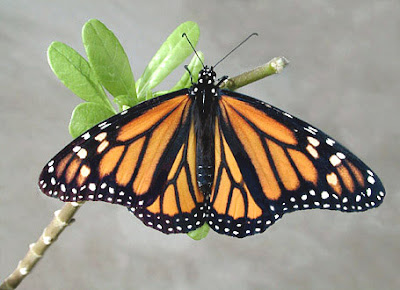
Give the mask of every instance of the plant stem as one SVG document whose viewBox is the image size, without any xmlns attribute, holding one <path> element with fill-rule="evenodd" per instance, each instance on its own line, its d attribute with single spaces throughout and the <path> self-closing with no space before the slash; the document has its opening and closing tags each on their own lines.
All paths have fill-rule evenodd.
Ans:
<svg viewBox="0 0 400 290">
<path fill-rule="evenodd" d="M 220 87 L 225 89 L 234 90 L 266 77 L 275 74 L 280 73 L 283 69 L 283 68 L 289 64 L 289 61 L 284 57 L 275 57 L 267 63 L 247 72 L 241 74 L 237 76 L 227 79 Z"/>
<path fill-rule="evenodd" d="M 0 285 L 0 290 L 4 290 L 15 289 L 28 274 L 36 264 L 42 257 L 44 253 L 70 223 L 72 218 L 83 202 L 71 202 L 64 205 L 62 209 L 54 212 L 54 218 L 44 230 L 42 234 L 36 242 L 29 245 L 29 250 L 23 259 L 19 262 L 17 267 Z"/>
<path fill-rule="evenodd" d="M 61 233 L 70 223 L 73 217 L 76 212 L 84 202 L 74 202 L 70 203 L 66 203 L 61 210 L 57 210 L 54 214 L 54 218 L 44 230 L 42 234 L 36 242 L 29 245 L 29 249 L 25 257 L 19 262 L 17 267 L 0 285 L 0 290 L 6 290 L 15 289 L 30 272 L 36 264 L 42 257 L 45 252 L 58 237 Z M 289 62 L 283 57 L 276 57 L 267 63 L 254 69 L 234 77 L 226 80 L 220 87 L 225 89 L 234 90 L 268 76 L 275 74 L 280 73 Z"/>
</svg>

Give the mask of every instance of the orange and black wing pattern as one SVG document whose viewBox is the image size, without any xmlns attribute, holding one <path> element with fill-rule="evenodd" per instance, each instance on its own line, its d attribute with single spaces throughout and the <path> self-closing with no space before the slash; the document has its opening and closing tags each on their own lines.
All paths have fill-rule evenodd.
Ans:
<svg viewBox="0 0 400 290">
<path fill-rule="evenodd" d="M 87 131 L 67 146 L 51 160 L 47 164 L 39 177 L 39 187 L 46 195 L 58 198 L 63 201 L 68 202 L 91 200 L 98 200 L 125 206 L 147 225 L 165 233 L 190 232 L 204 223 L 204 196 L 200 193 L 196 180 L 196 139 L 192 114 L 193 102 L 185 89 L 162 97 L 152 99 L 110 118 Z"/>
<path fill-rule="evenodd" d="M 222 90 L 219 101 L 218 112 L 215 124 L 215 173 L 210 200 L 209 225 L 219 233 L 237 237 L 243 237 L 263 232 L 286 213 L 298 210 L 318 208 L 351 212 L 359 212 L 380 205 L 386 192 L 381 182 L 371 169 L 344 147 L 321 131 L 287 113 L 253 98 L 241 94 Z"/>
</svg>

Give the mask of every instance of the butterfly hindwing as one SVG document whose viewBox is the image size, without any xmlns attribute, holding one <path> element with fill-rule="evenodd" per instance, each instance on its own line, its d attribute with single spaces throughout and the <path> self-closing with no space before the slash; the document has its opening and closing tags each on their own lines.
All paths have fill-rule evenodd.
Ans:
<svg viewBox="0 0 400 290">
<path fill-rule="evenodd" d="M 243 155 L 240 155 L 240 149 L 234 147 L 240 143 L 228 144 L 227 139 L 230 139 L 231 131 L 221 121 L 217 119 L 215 131 L 215 169 L 214 180 L 210 200 L 209 225 L 218 233 L 241 237 L 256 233 L 256 229 L 255 224 L 261 222 L 261 217 L 266 217 L 266 208 L 260 206 L 262 201 L 255 201 L 252 193 L 250 193 L 252 179 L 257 178 L 254 174 L 250 174 L 249 178 L 245 178 L 243 168 Z M 251 167 L 251 163 L 247 162 L 247 165 Z M 273 218 L 269 220 L 273 223 Z"/>
<path fill-rule="evenodd" d="M 378 206 L 382 201 L 385 191 L 378 177 L 361 161 L 344 147 L 319 130 L 285 112 L 250 97 L 227 91 L 221 91 L 216 128 L 215 152 L 216 156 L 215 181 L 211 197 L 210 225 L 218 232 L 234 236 L 241 237 L 264 231 L 285 213 L 305 209 L 318 208 L 345 211 L 345 212 L 362 211 Z"/>
<path fill-rule="evenodd" d="M 147 225 L 166 233 L 179 232 L 187 232 L 203 223 L 203 216 L 201 212 L 202 197 L 199 193 L 195 179 L 195 137 L 193 131 L 192 107 L 193 101 L 187 94 L 187 89 L 150 100 L 112 117 L 87 131 L 67 146 L 48 163 L 43 170 L 39 179 L 39 186 L 45 194 L 69 202 L 89 200 L 97 200 L 120 204 L 127 207 Z M 157 206 L 161 199 L 161 206 Z M 194 215 L 201 217 L 196 219 Z"/>
</svg>

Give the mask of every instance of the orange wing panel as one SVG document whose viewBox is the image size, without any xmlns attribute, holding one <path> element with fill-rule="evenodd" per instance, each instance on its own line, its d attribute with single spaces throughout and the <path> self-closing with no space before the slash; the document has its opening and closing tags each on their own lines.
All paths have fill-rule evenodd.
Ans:
<svg viewBox="0 0 400 290">
<path fill-rule="evenodd" d="M 145 139 L 145 137 L 143 137 L 130 144 L 126 152 L 118 169 L 116 176 L 116 182 L 121 186 L 126 186 L 131 180 L 139 158 L 139 156 L 142 150 Z"/>
<path fill-rule="evenodd" d="M 69 153 L 58 163 L 56 173 L 56 175 L 59 179 L 61 175 L 63 173 L 65 168 L 67 164 L 70 160 L 73 155 L 72 153 Z"/>
<path fill-rule="evenodd" d="M 99 165 L 99 174 L 101 178 L 111 173 L 115 168 L 124 151 L 125 146 L 121 145 L 120 146 L 114 147 L 109 150 L 103 157 Z"/>
<path fill-rule="evenodd" d="M 313 183 L 316 185 L 317 183 L 318 178 L 318 174 L 317 170 L 312 162 L 307 157 L 305 154 L 299 151 L 293 149 L 289 149 L 288 151 L 293 161 L 300 172 L 304 179 Z"/>
<path fill-rule="evenodd" d="M 349 172 L 346 167 L 341 164 L 341 165 L 337 167 L 338 172 L 343 182 L 346 187 L 350 192 L 354 192 L 355 186 L 352 178 Z"/>
<path fill-rule="evenodd" d="M 256 109 L 248 104 L 239 100 L 232 98 L 223 98 L 223 102 L 225 106 L 228 110 L 234 110 L 244 115 L 255 125 L 261 130 L 262 130 L 267 134 L 278 140 L 287 144 L 296 145 L 297 141 L 292 131 L 288 128 L 274 119 L 268 116 L 261 111 Z"/>
<path fill-rule="evenodd" d="M 120 129 L 117 140 L 120 141 L 126 141 L 135 137 L 148 130 L 155 124 L 163 117 L 168 114 L 172 111 L 179 107 L 185 106 L 189 99 L 188 99 L 187 95 L 182 95 L 182 96 L 174 98 L 163 103 L 157 106 L 157 110 L 150 110 L 137 118 L 136 118 L 125 125 Z"/>
<path fill-rule="evenodd" d="M 133 184 L 133 191 L 139 195 L 146 193 L 149 189 L 150 186 L 153 179 L 153 174 L 155 169 L 171 138 L 175 132 L 180 122 L 186 103 L 182 101 L 175 110 L 156 128 L 152 134 L 147 146 L 144 156 L 137 175 L 135 180 Z"/>
<path fill-rule="evenodd" d="M 179 204 L 180 202 L 181 211 L 185 213 L 189 213 L 195 208 L 196 204 L 191 195 L 188 183 L 188 178 L 185 169 L 182 169 L 178 177 L 177 182 L 177 188 L 179 196 Z"/>
<path fill-rule="evenodd" d="M 270 140 L 266 139 L 267 144 L 274 162 L 276 168 L 280 178 L 284 186 L 288 190 L 296 190 L 300 186 L 300 182 L 294 169 L 291 164 L 282 147 Z"/>
<path fill-rule="evenodd" d="M 233 190 L 229 208 L 228 215 L 236 219 L 245 217 L 245 211 L 246 207 L 244 201 L 243 195 L 242 194 L 238 188 L 234 188 Z"/>
<path fill-rule="evenodd" d="M 177 205 L 176 194 L 175 190 L 173 186 L 174 185 L 169 185 L 167 189 L 164 194 L 163 201 L 163 213 L 168 215 L 170 216 L 174 216 L 180 213 Z"/>
<path fill-rule="evenodd" d="M 355 166 L 349 161 L 347 161 L 347 163 L 349 166 L 357 181 L 360 186 L 364 187 L 364 179 L 362 174 L 359 169 Z"/>
<path fill-rule="evenodd" d="M 74 158 L 70 164 L 69 165 L 66 171 L 65 178 L 66 176 L 66 182 L 69 183 L 73 180 L 79 167 L 81 163 L 81 162 L 78 158 Z"/>
<path fill-rule="evenodd" d="M 264 193 L 267 198 L 274 200 L 278 199 L 281 194 L 281 190 L 275 177 L 261 140 L 259 135 L 253 129 L 234 109 L 229 106 L 224 106 L 229 117 L 230 123 L 241 142 L 244 148 L 256 170 L 259 179 Z"/>
<path fill-rule="evenodd" d="M 228 201 L 230 189 L 232 184 L 229 178 L 225 169 L 223 169 L 222 172 L 221 177 L 220 184 L 219 188 L 217 188 L 218 191 L 213 193 L 211 200 L 213 203 L 213 208 L 220 214 L 225 214 L 227 210 Z"/>
</svg>

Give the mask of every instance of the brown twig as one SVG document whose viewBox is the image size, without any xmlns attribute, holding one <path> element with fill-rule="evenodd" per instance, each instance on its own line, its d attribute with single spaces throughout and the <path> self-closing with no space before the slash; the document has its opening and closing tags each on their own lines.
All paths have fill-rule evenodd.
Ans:
<svg viewBox="0 0 400 290">
<path fill-rule="evenodd" d="M 247 72 L 241 74 L 237 76 L 228 79 L 219 87 L 224 88 L 231 90 L 235 90 L 239 88 L 266 77 L 272 75 L 279 73 L 283 70 L 283 68 L 289 64 L 289 61 L 284 57 L 275 57 L 267 63 Z"/>
<path fill-rule="evenodd" d="M 0 286 L 0 290 L 8 290 L 15 289 L 29 273 L 35 265 L 42 257 L 44 253 L 70 223 L 72 218 L 83 202 L 72 202 L 70 203 L 66 203 L 61 210 L 55 211 L 53 220 L 50 223 L 44 230 L 42 234 L 36 242 L 29 245 L 29 250 L 25 256 L 18 264 L 17 268 L 4 280 Z"/>
</svg>

